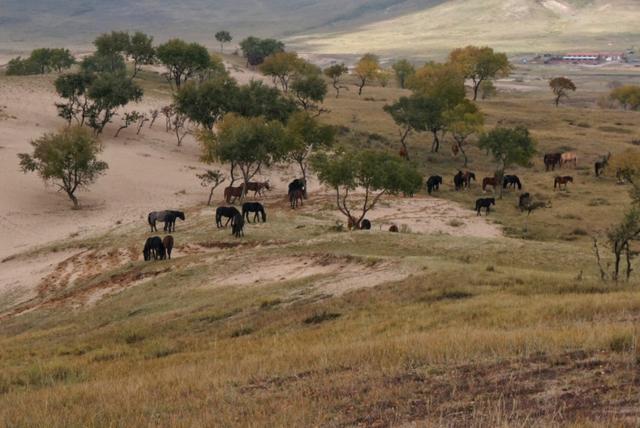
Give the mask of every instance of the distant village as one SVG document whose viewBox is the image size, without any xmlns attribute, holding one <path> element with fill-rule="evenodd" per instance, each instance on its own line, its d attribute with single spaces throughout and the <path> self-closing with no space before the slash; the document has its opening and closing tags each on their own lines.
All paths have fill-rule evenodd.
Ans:
<svg viewBox="0 0 640 428">
<path fill-rule="evenodd" d="M 522 60 L 526 63 L 551 64 L 571 64 L 598 65 L 610 63 L 631 63 L 640 65 L 640 57 L 636 55 L 635 50 L 626 50 L 628 51 L 604 52 L 572 52 L 560 54 L 552 54 L 548 53 L 536 56 L 530 59 Z"/>
</svg>

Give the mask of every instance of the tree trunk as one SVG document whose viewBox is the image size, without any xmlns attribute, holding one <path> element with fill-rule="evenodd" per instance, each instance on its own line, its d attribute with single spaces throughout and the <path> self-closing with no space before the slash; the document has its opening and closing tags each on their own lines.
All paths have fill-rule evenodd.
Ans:
<svg viewBox="0 0 640 428">
<path fill-rule="evenodd" d="M 67 191 L 68 196 L 71 200 L 72 201 L 74 206 L 73 208 L 74 210 L 78 210 L 80 208 L 78 199 L 75 196 L 73 192 L 69 191 Z"/>
<path fill-rule="evenodd" d="M 473 101 L 477 101 L 478 94 L 480 85 L 481 85 L 482 81 L 482 80 L 477 81 L 477 83 L 474 79 L 473 90 Z"/>
<path fill-rule="evenodd" d="M 440 145 L 440 141 L 438 135 L 437 130 L 433 130 L 435 131 L 432 131 L 433 135 L 433 140 L 431 152 L 437 153 L 439 149 Z"/>
<path fill-rule="evenodd" d="M 631 260 L 631 252 L 628 241 L 625 246 L 626 262 L 627 266 L 626 267 L 626 277 L 627 283 L 630 279 L 631 273 L 632 273 Z"/>
</svg>

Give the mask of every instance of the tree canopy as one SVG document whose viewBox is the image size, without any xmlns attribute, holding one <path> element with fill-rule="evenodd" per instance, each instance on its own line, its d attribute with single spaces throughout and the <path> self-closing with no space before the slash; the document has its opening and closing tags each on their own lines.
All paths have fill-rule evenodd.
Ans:
<svg viewBox="0 0 640 428">
<path fill-rule="evenodd" d="M 167 69 L 167 79 L 178 89 L 197 73 L 207 70 L 211 65 L 211 58 L 206 48 L 200 44 L 194 43 L 188 43 L 179 39 L 173 39 L 157 47 L 157 56 L 160 61 Z"/>
<path fill-rule="evenodd" d="M 620 103 L 625 109 L 638 110 L 640 109 L 640 86 L 634 85 L 626 85 L 615 88 L 611 91 L 610 98 Z"/>
<path fill-rule="evenodd" d="M 221 51 L 222 53 L 224 50 L 224 44 L 226 43 L 230 43 L 233 39 L 229 31 L 223 30 L 215 33 L 215 39 L 220 43 Z"/>
<path fill-rule="evenodd" d="M 472 135 L 479 135 L 483 131 L 484 123 L 484 116 L 475 103 L 465 99 L 459 104 L 452 109 L 445 112 L 444 117 L 446 124 L 448 130 L 452 136 L 455 142 L 454 151 L 458 150 L 462 153 L 464 160 L 464 167 L 468 166 L 468 157 L 465 149 L 465 145 L 468 139 Z"/>
<path fill-rule="evenodd" d="M 555 96 L 555 104 L 558 108 L 560 100 L 564 97 L 568 98 L 568 91 L 576 91 L 576 87 L 573 81 L 568 78 L 564 77 L 557 77 L 549 80 L 549 85 L 551 89 Z"/>
<path fill-rule="evenodd" d="M 336 92 L 336 98 L 339 98 L 341 88 L 342 89 L 347 89 L 347 87 L 341 84 L 343 76 L 348 73 L 348 69 L 345 65 L 341 63 L 342 64 L 335 64 L 327 68 L 323 71 L 324 75 L 328 77 L 331 81 L 333 87 Z"/>
<path fill-rule="evenodd" d="M 367 150 L 348 151 L 344 150 L 340 150 L 332 154 L 320 153 L 314 156 L 312 165 L 322 183 L 330 187 L 335 191 L 337 207 L 347 218 L 350 225 L 358 228 L 368 212 L 374 208 L 383 195 L 403 193 L 409 195 L 415 194 L 422 187 L 422 177 L 412 164 L 405 162 L 399 157 L 382 152 Z M 364 201 L 355 200 L 353 192 L 360 187 L 364 191 Z"/>
<path fill-rule="evenodd" d="M 51 49 L 49 48 L 40 48 L 32 51 L 29 57 L 24 59 L 20 57 L 14 58 L 7 63 L 6 75 L 24 75 L 45 74 L 53 71 L 60 72 L 71 67 L 75 63 L 75 59 L 68 49 L 58 48 Z"/>
<path fill-rule="evenodd" d="M 266 40 L 251 36 L 242 41 L 240 44 L 241 49 L 245 58 L 247 59 L 247 63 L 252 66 L 257 66 L 263 63 L 266 58 L 276 53 L 284 51 L 285 45 L 280 41 L 268 38 Z"/>
<path fill-rule="evenodd" d="M 292 78 L 297 74 L 302 72 L 306 62 L 294 52 L 276 52 L 266 58 L 259 68 L 262 73 L 273 78 L 275 84 L 279 84 L 283 92 L 287 93 L 289 89 L 289 84 Z"/>
<path fill-rule="evenodd" d="M 416 70 L 412 63 L 405 59 L 402 59 L 395 62 L 392 66 L 397 80 L 400 87 L 404 89 L 408 80 L 415 74 Z"/>
<path fill-rule="evenodd" d="M 70 127 L 58 133 L 46 134 L 31 143 L 33 150 L 33 154 L 23 153 L 19 154 L 20 166 L 23 172 L 35 172 L 46 182 L 50 182 L 66 193 L 73 203 L 75 208 L 79 207 L 78 199 L 75 194 L 78 189 L 87 187 L 108 169 L 108 164 L 97 159 L 97 155 L 102 151 L 97 140 L 86 128 L 78 127 Z"/>
<path fill-rule="evenodd" d="M 491 47 L 484 47 L 469 46 L 453 50 L 450 54 L 449 62 L 460 69 L 465 78 L 473 80 L 473 100 L 477 101 L 478 91 L 483 81 L 507 76 L 512 72 L 513 68 L 505 54 L 496 52 Z"/>
<path fill-rule="evenodd" d="M 379 59 L 375 54 L 367 53 L 360 58 L 354 69 L 354 74 L 358 79 L 358 94 L 361 95 L 365 86 L 371 81 L 376 79 L 380 71 L 380 66 Z"/>
<path fill-rule="evenodd" d="M 177 111 L 182 114 L 186 115 L 192 121 L 210 130 L 212 130 L 216 123 L 227 113 L 235 110 L 237 100 L 239 93 L 239 89 L 234 79 L 223 76 L 206 81 L 201 84 L 190 82 L 182 87 L 175 95 L 174 99 Z"/>
</svg>

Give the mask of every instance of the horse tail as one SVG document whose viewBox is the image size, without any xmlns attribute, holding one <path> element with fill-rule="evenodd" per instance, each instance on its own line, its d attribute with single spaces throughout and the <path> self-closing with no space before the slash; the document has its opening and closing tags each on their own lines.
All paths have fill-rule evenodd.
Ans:
<svg viewBox="0 0 640 428">
<path fill-rule="evenodd" d="M 266 212 L 263 207 L 263 209 L 261 211 L 262 217 L 262 221 L 265 222 L 266 222 L 267 216 L 266 217 Z"/>
<path fill-rule="evenodd" d="M 520 177 L 516 177 L 516 183 L 518 187 L 518 190 L 521 190 L 522 188 L 522 184 L 519 178 Z"/>
</svg>

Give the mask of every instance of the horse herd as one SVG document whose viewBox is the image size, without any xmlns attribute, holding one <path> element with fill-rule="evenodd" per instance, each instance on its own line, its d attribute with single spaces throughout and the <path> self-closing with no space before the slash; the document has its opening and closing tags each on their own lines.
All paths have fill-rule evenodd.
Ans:
<svg viewBox="0 0 640 428">
<path fill-rule="evenodd" d="M 266 208 L 259 202 L 245 202 L 240 212 L 235 206 L 221 206 L 216 209 L 216 228 L 226 228 L 231 223 L 233 237 L 243 237 L 245 224 L 267 222 Z M 145 261 L 170 259 L 175 240 L 169 235 L 163 239 L 156 236 L 147 239 L 143 252 Z M 230 204 L 252 192 L 254 197 L 263 196 L 264 192 L 273 189 L 267 180 L 266 182 L 250 182 L 237 187 L 230 186 L 224 189 L 224 200 Z M 148 221 L 152 232 L 157 231 L 157 222 L 164 222 L 164 233 L 175 232 L 176 219 L 185 220 L 185 214 L 180 211 L 168 210 L 148 213 Z M 483 178 L 482 183 L 483 193 L 491 186 L 495 190 L 500 185 L 505 189 L 523 190 L 523 183 L 517 175 L 504 175 L 501 179 L 497 176 Z M 554 171 L 556 167 L 561 168 L 570 163 L 577 169 L 577 155 L 574 151 L 563 153 L 546 153 L 543 159 L 546 171 Z M 302 179 L 294 179 L 288 186 L 288 199 L 292 210 L 302 206 L 306 197 L 306 182 Z M 470 189 L 472 182 L 477 181 L 475 172 L 459 170 L 452 179 L 456 191 Z M 520 194 L 518 206 L 521 211 L 530 213 L 535 209 L 547 206 L 545 202 L 533 202 L 529 192 Z M 496 202 L 495 197 L 476 199 L 475 210 L 479 216 L 484 207 L 487 216 Z M 433 175 L 426 181 L 426 189 L 429 195 L 438 190 L 443 183 L 443 176 Z M 554 176 L 554 190 L 561 190 L 574 181 L 572 176 Z M 595 162 L 595 173 L 598 178 L 609 163 L 610 153 Z M 365 218 L 359 225 L 359 229 L 371 229 L 371 222 Z M 396 225 L 388 229 L 392 232 L 399 231 Z"/>
</svg>

